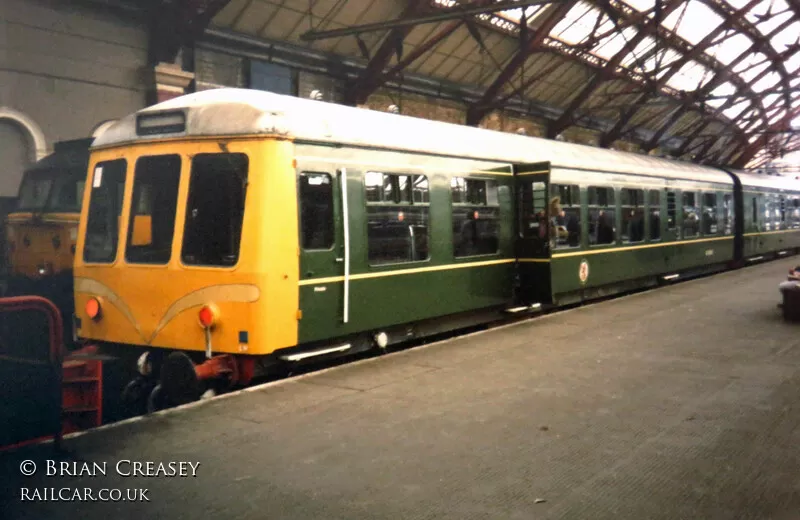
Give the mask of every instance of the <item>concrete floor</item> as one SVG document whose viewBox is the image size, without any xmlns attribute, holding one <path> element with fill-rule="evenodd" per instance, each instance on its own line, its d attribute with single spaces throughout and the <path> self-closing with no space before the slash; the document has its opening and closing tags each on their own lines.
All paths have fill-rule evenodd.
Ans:
<svg viewBox="0 0 800 520">
<path fill-rule="evenodd" d="M 0 459 L 0 518 L 137 519 L 141 518 L 332 519 L 667 519 L 800 518 L 800 327 L 782 322 L 777 286 L 799 259 L 791 258 L 578 309 L 520 324 L 337 368 L 92 433 L 66 441 L 73 455 L 58 460 L 109 463 L 107 476 L 68 478 L 20 476 L 19 461 L 30 458 L 42 469 L 55 456 L 49 447 L 30 448 Z M 147 488 L 148 502 L 21 502 L 21 489 L 49 488 Z M 119 460 L 200 462 L 195 478 L 122 478 L 114 473 Z"/>
</svg>

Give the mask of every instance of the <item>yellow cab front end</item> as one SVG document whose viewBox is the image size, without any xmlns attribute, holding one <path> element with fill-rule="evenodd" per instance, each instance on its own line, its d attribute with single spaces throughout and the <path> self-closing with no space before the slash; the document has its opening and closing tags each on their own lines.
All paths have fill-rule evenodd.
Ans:
<svg viewBox="0 0 800 520">
<path fill-rule="evenodd" d="M 37 213 L 22 211 L 8 214 L 6 231 L 9 274 L 13 277 L 23 277 L 33 280 L 38 280 L 44 277 L 58 274 L 72 269 L 77 239 L 79 216 L 78 212 L 72 213 L 59 212 L 49 213 Z"/>
<path fill-rule="evenodd" d="M 78 336 L 97 345 L 101 351 L 130 360 L 133 354 L 138 361 L 133 364 L 142 376 L 157 376 L 159 385 L 155 389 L 138 387 L 128 392 L 166 392 L 165 387 L 178 386 L 179 379 L 189 381 L 192 390 L 172 388 L 172 405 L 197 398 L 197 381 L 222 381 L 243 385 L 257 375 L 262 362 L 278 349 L 297 344 L 298 295 L 298 250 L 297 213 L 292 141 L 281 139 L 244 136 L 141 141 L 95 149 L 91 155 L 78 236 L 75 266 L 75 322 Z"/>
</svg>

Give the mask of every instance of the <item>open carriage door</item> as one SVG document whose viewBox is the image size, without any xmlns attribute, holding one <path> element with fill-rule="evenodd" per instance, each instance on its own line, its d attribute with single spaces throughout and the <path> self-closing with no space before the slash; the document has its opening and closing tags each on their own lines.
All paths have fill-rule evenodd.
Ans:
<svg viewBox="0 0 800 520">
<path fill-rule="evenodd" d="M 517 288 L 517 298 L 520 304 L 527 305 L 542 304 L 551 302 L 550 273 L 551 236 L 557 230 L 550 225 L 558 215 L 551 215 L 549 189 L 550 163 L 535 163 L 514 165 L 516 212 L 516 250 L 518 283 Z"/>
</svg>

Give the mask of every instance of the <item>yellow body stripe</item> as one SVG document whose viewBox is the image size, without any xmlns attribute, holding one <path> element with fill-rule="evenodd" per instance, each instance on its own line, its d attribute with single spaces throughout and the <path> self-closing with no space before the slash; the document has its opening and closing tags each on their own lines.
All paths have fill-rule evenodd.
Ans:
<svg viewBox="0 0 800 520">
<path fill-rule="evenodd" d="M 494 265 L 513 263 L 515 259 L 501 259 L 497 260 L 454 264 L 388 271 L 366 273 L 354 274 L 349 277 L 350 280 L 358 280 L 412 274 L 426 272 L 431 272 Z M 300 280 L 298 285 L 314 285 L 344 281 L 344 276 L 336 276 L 323 278 Z"/>
<path fill-rule="evenodd" d="M 557 254 L 553 254 L 551 258 L 558 258 L 575 256 L 599 254 L 650 248 L 671 246 L 686 245 L 715 241 L 733 239 L 732 235 L 729 236 L 700 239 L 686 240 L 665 242 L 661 243 L 645 244 L 635 246 L 619 247 L 613 247 L 591 250 L 583 250 Z"/>
</svg>

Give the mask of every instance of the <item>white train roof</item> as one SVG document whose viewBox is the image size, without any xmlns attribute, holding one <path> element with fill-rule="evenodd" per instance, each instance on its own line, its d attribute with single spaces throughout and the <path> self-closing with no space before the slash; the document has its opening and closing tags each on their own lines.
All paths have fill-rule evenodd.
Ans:
<svg viewBox="0 0 800 520">
<path fill-rule="evenodd" d="M 549 161 L 552 168 L 565 168 L 646 175 L 732 184 L 730 177 L 721 170 L 688 163 L 605 149 L 422 119 L 254 90 L 225 88 L 204 91 L 179 97 L 144 109 L 120 120 L 95 139 L 93 147 L 103 147 L 139 141 L 182 136 L 280 135 L 288 138 L 349 145 L 374 147 L 511 163 L 531 163 Z M 184 132 L 137 136 L 137 119 L 138 115 L 181 110 L 187 118 Z"/>
</svg>

